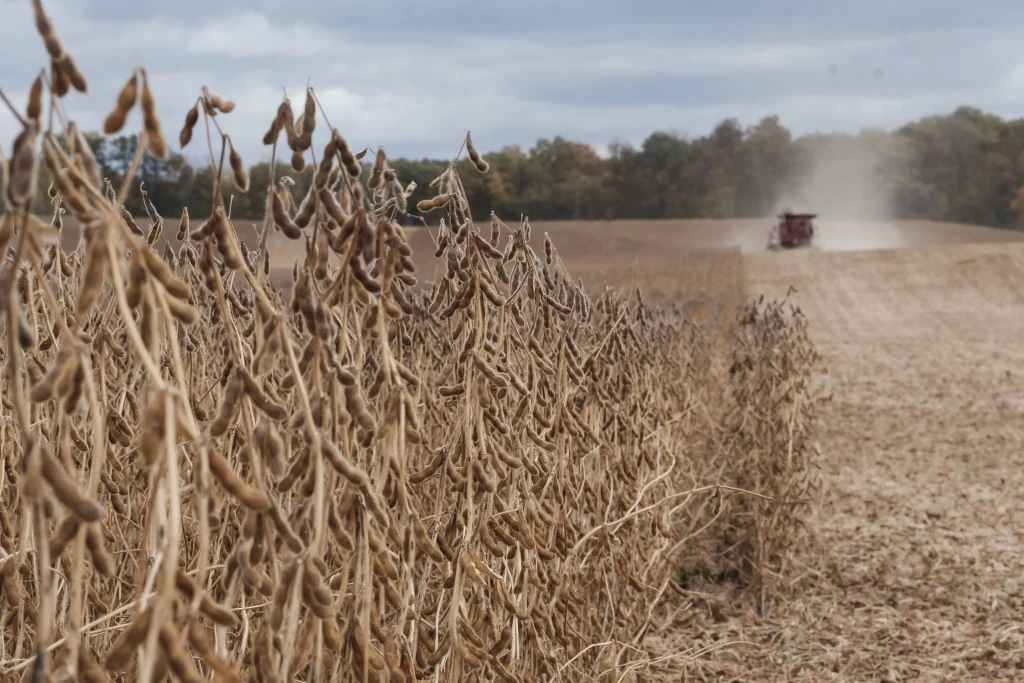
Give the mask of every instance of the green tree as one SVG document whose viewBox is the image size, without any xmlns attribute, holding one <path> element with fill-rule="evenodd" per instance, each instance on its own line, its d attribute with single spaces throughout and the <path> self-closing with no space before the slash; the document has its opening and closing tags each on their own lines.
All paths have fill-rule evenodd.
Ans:
<svg viewBox="0 0 1024 683">
<path fill-rule="evenodd" d="M 764 118 L 746 133 L 739 155 L 736 201 L 736 210 L 738 215 L 746 217 L 762 216 L 770 212 L 786 181 L 792 173 L 793 159 L 792 137 L 789 130 L 782 126 L 777 115 Z"/>
</svg>

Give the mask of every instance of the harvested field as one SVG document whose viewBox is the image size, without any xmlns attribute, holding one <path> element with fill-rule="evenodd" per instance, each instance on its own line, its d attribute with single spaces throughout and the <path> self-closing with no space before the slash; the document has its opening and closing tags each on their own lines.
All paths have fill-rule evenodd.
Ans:
<svg viewBox="0 0 1024 683">
<path fill-rule="evenodd" d="M 593 259 L 600 263 L 618 263 L 645 255 L 670 256 L 674 251 L 700 249 L 739 249 L 745 253 L 763 252 L 774 218 L 766 217 L 761 219 L 614 221 L 533 221 L 537 233 L 549 232 L 559 243 L 563 251 L 582 261 Z M 929 244 L 1024 241 L 1024 233 L 950 223 L 914 220 L 857 222 L 830 219 L 826 215 L 816 220 L 820 239 L 815 241 L 824 251 L 843 251 L 888 248 Z M 593 240 L 592 235 L 600 235 L 601 239 Z"/>
<path fill-rule="evenodd" d="M 1024 510 L 1017 493 L 1024 485 L 1021 425 L 1024 390 L 1024 298 L 1018 285 L 1024 278 L 1024 245 L 949 244 L 853 253 L 775 253 L 744 257 L 746 287 L 751 294 L 779 295 L 794 286 L 793 301 L 808 317 L 813 338 L 829 369 L 824 381 L 833 399 L 822 407 L 817 438 L 826 488 L 816 519 L 821 559 L 808 566 L 797 597 L 766 621 L 758 620 L 744 603 L 712 590 L 725 619 L 704 618 L 708 642 L 743 641 L 757 644 L 716 654 L 717 662 L 700 669 L 728 680 L 789 681 L 967 681 L 1018 680 L 1024 664 L 1024 637 L 1018 628 L 1022 594 Z M 979 243 L 988 235 L 976 231 Z"/>
<path fill-rule="evenodd" d="M 636 282 L 648 290 L 672 295 L 708 289 L 708 276 L 714 271 L 714 290 L 722 289 L 721 270 L 726 288 L 732 289 L 741 271 L 740 260 L 733 258 L 736 253 L 755 254 L 764 250 L 772 219 L 712 220 L 586 221 L 532 221 L 532 247 L 540 249 L 546 232 L 558 246 L 566 267 L 589 287 L 628 286 L 636 274 Z M 818 220 L 819 236 L 815 243 L 822 251 L 857 251 L 944 244 L 1024 242 L 1024 232 L 932 221 L 908 220 L 885 222 L 829 221 Z M 432 257 L 436 244 L 437 228 L 412 228 L 407 229 L 408 240 L 415 253 L 414 259 L 426 279 L 432 281 L 443 272 L 443 266 Z M 281 274 L 275 281 L 287 287 L 293 264 L 304 257 L 302 244 L 273 234 L 270 245 L 272 267 Z M 258 242 L 258 222 L 241 220 L 234 223 L 241 239 L 252 246 Z M 72 249 L 79 239 L 79 227 L 73 217 L 66 220 L 64 247 Z M 178 245 L 171 235 L 166 236 L 171 244 Z M 724 255 L 729 265 L 720 262 Z"/>
</svg>

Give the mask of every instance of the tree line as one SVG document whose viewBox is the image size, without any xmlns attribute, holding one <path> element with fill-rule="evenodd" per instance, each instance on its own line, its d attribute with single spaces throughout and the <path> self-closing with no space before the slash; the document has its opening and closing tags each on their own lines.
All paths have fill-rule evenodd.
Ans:
<svg viewBox="0 0 1024 683">
<path fill-rule="evenodd" d="M 513 145 L 484 155 L 491 168 L 485 175 L 477 172 L 466 158 L 457 162 L 475 215 L 484 219 L 492 210 L 507 220 L 524 215 L 536 220 L 579 219 L 728 218 L 763 217 L 782 210 L 811 211 L 832 216 L 933 219 L 1008 228 L 1024 226 L 1024 118 L 1009 120 L 964 106 L 950 114 L 923 118 L 893 131 L 867 130 L 855 135 L 840 133 L 795 136 L 773 115 L 745 129 L 733 118 L 720 123 L 707 135 L 694 138 L 655 131 L 639 147 L 617 142 L 603 158 L 591 146 L 560 137 L 539 140 L 529 151 Z M 183 156 L 174 153 L 166 163 L 145 155 L 125 206 L 136 215 L 144 212 L 139 188 L 143 186 L 158 209 L 165 217 L 177 216 L 186 205 L 192 216 L 204 216 L 212 203 L 213 171 L 210 166 L 194 167 Z M 137 136 L 107 138 L 92 132 L 87 137 L 105 176 L 117 187 L 134 160 Z M 251 165 L 249 192 L 236 193 L 225 173 L 225 192 L 231 195 L 232 216 L 237 219 L 261 219 L 270 178 L 270 163 Z M 390 159 L 402 183 L 416 182 L 409 209 L 415 215 L 415 202 L 431 195 L 429 184 L 448 165 L 448 160 Z M 312 181 L 312 168 L 297 173 L 286 163 L 278 163 L 276 177 L 291 176 L 297 196 L 302 197 Z M 44 181 L 37 205 L 47 211 Z M 369 173 L 370 152 L 364 171 Z M 412 214 L 405 222 L 420 220 Z"/>
</svg>

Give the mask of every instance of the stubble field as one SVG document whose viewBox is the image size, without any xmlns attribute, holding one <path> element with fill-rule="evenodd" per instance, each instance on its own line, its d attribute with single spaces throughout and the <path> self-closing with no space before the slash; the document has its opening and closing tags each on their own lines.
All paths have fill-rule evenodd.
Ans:
<svg viewBox="0 0 1024 683">
<path fill-rule="evenodd" d="M 795 604 L 792 620 L 777 625 L 780 645 L 770 660 L 795 675 L 804 664 L 834 672 L 803 676 L 803 680 L 972 680 L 1016 680 L 1024 666 L 1024 637 L 1019 630 L 1024 512 L 1017 493 L 1022 485 L 1021 412 L 1024 407 L 1024 350 L 1021 346 L 1024 303 L 1018 284 L 1024 276 L 1024 244 L 932 244 L 922 243 L 902 249 L 874 252 L 752 256 L 746 263 L 747 288 L 754 293 L 796 287 L 795 302 L 809 315 L 812 336 L 830 368 L 826 381 L 834 399 L 823 407 L 818 437 L 828 489 L 817 517 L 825 567 L 817 585 Z M 965 231 L 963 236 L 984 239 L 984 231 Z"/>
</svg>

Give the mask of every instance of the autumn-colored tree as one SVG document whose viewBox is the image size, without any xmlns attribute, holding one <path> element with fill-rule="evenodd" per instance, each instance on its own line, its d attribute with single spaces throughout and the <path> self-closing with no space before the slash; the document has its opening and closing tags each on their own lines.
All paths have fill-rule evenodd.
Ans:
<svg viewBox="0 0 1024 683">
<path fill-rule="evenodd" d="M 766 216 L 786 203 L 824 214 L 945 220 L 1003 227 L 1024 227 L 1024 119 L 1006 120 L 971 107 L 962 107 L 945 116 L 928 116 L 894 131 L 870 130 L 854 135 L 840 133 L 793 136 L 776 115 L 765 117 L 747 129 L 734 119 L 724 120 L 705 136 L 691 138 L 664 131 L 654 132 L 637 146 L 623 142 L 612 143 L 604 159 L 591 146 L 560 136 L 540 140 L 528 151 L 512 145 L 484 154 L 491 170 L 480 175 L 466 160 L 460 161 L 460 170 L 474 215 L 483 222 L 493 210 L 501 216 L 528 216 L 534 219 L 665 218 L 718 218 Z M 176 218 L 185 206 L 198 216 L 211 204 L 212 170 L 208 164 L 194 167 L 177 154 L 164 163 L 146 155 L 126 202 L 130 211 L 142 213 L 140 182 L 166 218 Z M 398 218 L 408 224 L 421 223 L 415 204 L 433 193 L 428 184 L 447 167 L 448 160 L 393 158 L 388 159 L 403 183 L 416 182 L 417 188 L 410 199 L 410 215 Z M 111 139 L 89 132 L 86 136 L 104 176 L 117 186 L 133 160 L 137 139 L 129 135 Z M 244 194 L 235 191 L 227 174 L 223 189 L 231 201 L 232 217 L 242 221 L 262 218 L 271 168 L 263 161 L 250 167 L 250 190 Z M 291 177 L 300 198 L 313 180 L 311 169 L 298 173 L 282 162 L 274 175 Z M 42 189 L 34 207 L 41 213 L 49 211 L 44 167 Z"/>
</svg>

